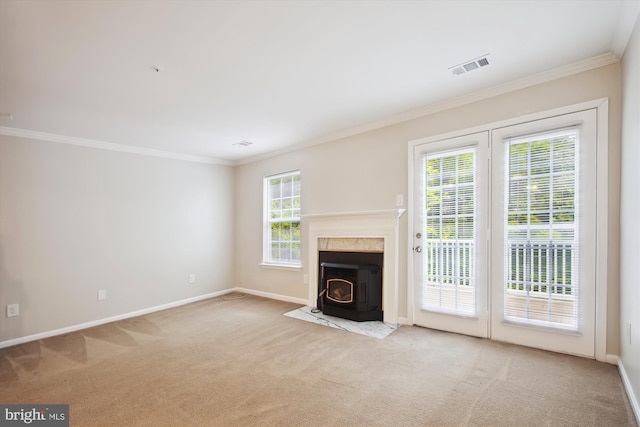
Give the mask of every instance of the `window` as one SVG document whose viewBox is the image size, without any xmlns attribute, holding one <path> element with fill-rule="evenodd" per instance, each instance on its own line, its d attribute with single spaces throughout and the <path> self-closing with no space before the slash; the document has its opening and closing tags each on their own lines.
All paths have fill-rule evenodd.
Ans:
<svg viewBox="0 0 640 427">
<path fill-rule="evenodd" d="M 423 309 L 469 315 L 476 315 L 475 292 L 475 213 L 475 149 L 469 149 L 426 155 L 426 228 L 427 234 L 425 244 L 425 287 L 423 295 Z"/>
<path fill-rule="evenodd" d="M 579 246 L 577 228 L 577 210 L 579 194 L 576 190 L 578 168 L 576 151 L 579 134 L 577 129 L 567 129 L 551 133 L 509 140 L 506 146 L 507 178 L 508 185 L 505 220 L 505 318 L 514 321 L 578 329 L 578 276 Z"/>
<path fill-rule="evenodd" d="M 300 171 L 295 171 L 287 173 L 266 177 L 264 181 L 265 207 L 264 236 L 264 245 L 263 256 L 265 264 L 270 264 L 292 266 L 301 266 L 301 238 L 300 233 L 301 229 L 300 218 L 301 206 L 300 187 Z"/>
</svg>

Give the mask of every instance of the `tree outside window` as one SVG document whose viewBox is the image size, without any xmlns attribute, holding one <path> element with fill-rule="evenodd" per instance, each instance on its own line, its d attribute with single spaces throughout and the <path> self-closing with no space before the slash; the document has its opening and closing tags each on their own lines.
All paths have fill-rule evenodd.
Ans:
<svg viewBox="0 0 640 427">
<path fill-rule="evenodd" d="M 301 214 L 300 179 L 300 172 L 296 171 L 265 178 L 265 199 L 266 209 L 264 262 L 272 264 L 301 265 L 301 231 L 300 218 Z"/>
</svg>

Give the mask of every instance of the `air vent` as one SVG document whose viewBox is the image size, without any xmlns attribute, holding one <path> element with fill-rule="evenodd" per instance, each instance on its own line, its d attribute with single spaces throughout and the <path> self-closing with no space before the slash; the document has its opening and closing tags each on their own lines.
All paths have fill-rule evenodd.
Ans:
<svg viewBox="0 0 640 427">
<path fill-rule="evenodd" d="M 477 62 L 469 62 L 471 63 L 464 64 L 463 67 L 467 72 L 477 69 L 479 66 Z"/>
<path fill-rule="evenodd" d="M 253 143 L 249 141 L 245 140 L 244 140 L 231 144 L 234 146 L 239 146 L 246 147 L 252 145 L 253 145 Z"/>
<path fill-rule="evenodd" d="M 452 74 L 458 76 L 477 69 L 486 67 L 492 64 L 491 59 L 489 54 L 477 58 L 466 62 L 449 68 Z"/>
<path fill-rule="evenodd" d="M 482 57 L 484 58 L 480 58 L 477 62 L 480 67 L 483 67 L 489 65 L 489 59 L 486 57 Z"/>
</svg>

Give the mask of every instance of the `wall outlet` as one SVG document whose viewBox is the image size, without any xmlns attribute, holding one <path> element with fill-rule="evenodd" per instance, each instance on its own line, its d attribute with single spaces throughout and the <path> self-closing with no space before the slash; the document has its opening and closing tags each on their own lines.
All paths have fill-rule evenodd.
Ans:
<svg viewBox="0 0 640 427">
<path fill-rule="evenodd" d="M 19 304 L 11 304 L 7 305 L 7 311 L 6 313 L 7 317 L 14 317 L 19 316 Z"/>
<path fill-rule="evenodd" d="M 98 300 L 105 300 L 107 297 L 106 290 L 98 290 L 98 297 L 97 295 Z"/>
<path fill-rule="evenodd" d="M 396 207 L 403 207 L 404 203 L 404 199 L 403 194 L 397 194 L 396 197 Z"/>
<path fill-rule="evenodd" d="M 189 274 L 189 284 L 193 284 L 197 281 L 196 280 L 195 274 Z"/>
</svg>

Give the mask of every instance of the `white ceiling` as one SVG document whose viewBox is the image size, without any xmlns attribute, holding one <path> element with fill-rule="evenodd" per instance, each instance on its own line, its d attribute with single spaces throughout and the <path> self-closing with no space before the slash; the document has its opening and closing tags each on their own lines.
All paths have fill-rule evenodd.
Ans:
<svg viewBox="0 0 640 427">
<path fill-rule="evenodd" d="M 0 0 L 0 127 L 18 129 L 208 157 L 236 162 L 295 146 L 326 140 L 424 107 L 608 53 L 621 57 L 638 11 L 638 0 L 358 1 L 122 1 Z M 494 64 L 461 76 L 453 76 L 447 68 L 489 53 Z M 254 143 L 247 147 L 232 145 L 244 139 Z"/>
</svg>

